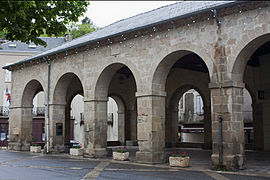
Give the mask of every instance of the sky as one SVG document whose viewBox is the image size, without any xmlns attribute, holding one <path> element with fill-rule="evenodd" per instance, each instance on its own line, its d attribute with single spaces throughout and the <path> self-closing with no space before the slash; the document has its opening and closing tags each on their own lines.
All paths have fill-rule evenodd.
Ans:
<svg viewBox="0 0 270 180">
<path fill-rule="evenodd" d="M 177 2 L 178 1 L 90 1 L 90 5 L 84 17 L 86 16 L 90 18 L 93 22 L 93 23 L 99 27 L 103 27 L 113 23 L 122 19 L 126 18 L 145 12 L 164 6 Z M 80 18 L 81 21 L 84 18 Z"/>
</svg>

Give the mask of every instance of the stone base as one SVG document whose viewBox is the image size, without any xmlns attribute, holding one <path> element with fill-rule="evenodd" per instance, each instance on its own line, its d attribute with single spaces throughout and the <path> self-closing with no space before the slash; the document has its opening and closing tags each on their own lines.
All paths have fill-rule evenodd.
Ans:
<svg viewBox="0 0 270 180">
<path fill-rule="evenodd" d="M 28 145 L 23 145 L 20 143 L 11 143 L 11 141 L 8 145 L 8 149 L 10 150 L 19 151 L 29 151 L 30 149 L 30 144 Z"/>
<path fill-rule="evenodd" d="M 65 146 L 63 145 L 56 145 L 52 147 L 53 151 L 57 153 L 64 153 L 65 151 Z"/>
<path fill-rule="evenodd" d="M 70 148 L 70 155 L 77 156 L 82 156 L 83 154 L 83 149 L 79 148 Z"/>
<path fill-rule="evenodd" d="M 108 156 L 108 152 L 106 148 L 100 148 L 92 149 L 90 150 L 85 148 L 84 151 L 83 155 L 84 157 L 99 158 L 106 157 Z"/>
<path fill-rule="evenodd" d="M 136 161 L 142 163 L 151 164 L 155 164 L 164 163 L 165 161 L 165 153 L 163 152 L 142 152 L 138 151 L 137 153 L 136 151 Z"/>
<path fill-rule="evenodd" d="M 41 151 L 41 146 L 30 146 L 30 152 L 35 153 L 40 153 Z"/>
<path fill-rule="evenodd" d="M 236 154 L 238 155 L 223 155 L 223 166 L 224 166 L 229 170 L 234 170 L 243 169 L 244 159 L 245 161 L 245 156 L 240 154 Z M 212 154 L 211 157 L 212 163 L 212 165 L 215 169 L 215 167 L 219 166 L 219 154 Z"/>
<path fill-rule="evenodd" d="M 11 150 L 17 151 L 21 151 L 21 144 L 19 143 L 13 143 L 9 142 L 8 145 L 8 149 Z"/>
<path fill-rule="evenodd" d="M 128 160 L 129 156 L 129 152 L 121 153 L 117 152 L 113 152 L 113 158 L 114 160 L 118 160 L 123 161 Z"/>
</svg>

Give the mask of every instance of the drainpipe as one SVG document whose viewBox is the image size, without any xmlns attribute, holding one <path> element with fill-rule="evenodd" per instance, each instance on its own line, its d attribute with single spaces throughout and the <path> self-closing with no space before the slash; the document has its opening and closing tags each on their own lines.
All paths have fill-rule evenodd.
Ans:
<svg viewBox="0 0 270 180">
<path fill-rule="evenodd" d="M 219 125 L 218 123 L 219 131 L 219 166 L 222 167 L 223 163 L 223 157 L 222 142 L 222 119 L 223 121 L 222 115 L 219 115 Z"/>
<path fill-rule="evenodd" d="M 48 69 L 48 77 L 47 92 L 47 119 L 46 123 L 47 135 L 47 143 L 46 141 L 47 149 L 47 153 L 49 153 L 50 149 L 50 138 L 49 125 L 50 121 L 49 116 L 49 102 L 50 86 L 50 61 L 51 60 L 47 59 Z"/>
</svg>

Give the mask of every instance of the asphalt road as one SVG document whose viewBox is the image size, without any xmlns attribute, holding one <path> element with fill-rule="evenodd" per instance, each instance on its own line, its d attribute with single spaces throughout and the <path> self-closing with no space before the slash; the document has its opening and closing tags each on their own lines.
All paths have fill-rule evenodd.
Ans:
<svg viewBox="0 0 270 180">
<path fill-rule="evenodd" d="M 48 155 L 36 154 L 25 152 L 13 152 L 4 150 L 0 150 L 0 180 L 32 180 L 30 179 L 39 180 L 46 179 L 51 180 L 58 179 L 73 180 L 86 179 L 109 180 L 113 179 L 122 180 L 140 180 L 144 179 L 149 180 L 175 179 L 200 180 L 216 179 L 221 180 L 226 180 L 230 179 L 235 180 L 257 180 L 270 179 L 266 177 L 261 177 L 241 175 L 234 173 L 222 173 L 222 174 L 212 171 L 194 171 L 189 168 L 185 169 L 177 168 L 172 168 L 165 165 L 161 166 L 155 165 L 142 165 L 131 162 L 121 162 L 113 161 L 110 159 L 94 159 L 72 158 L 67 155 Z"/>
</svg>

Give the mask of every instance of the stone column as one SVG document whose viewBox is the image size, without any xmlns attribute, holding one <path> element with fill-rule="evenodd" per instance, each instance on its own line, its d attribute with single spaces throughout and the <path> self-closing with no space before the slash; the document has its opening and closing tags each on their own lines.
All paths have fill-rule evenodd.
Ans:
<svg viewBox="0 0 270 180">
<path fill-rule="evenodd" d="M 166 117 L 165 121 L 166 127 L 166 133 L 165 131 L 166 137 L 165 135 L 166 143 L 166 147 L 176 147 L 177 142 L 179 141 L 178 138 L 178 109 L 167 109 L 166 112 Z"/>
<path fill-rule="evenodd" d="M 161 94 L 153 95 L 155 94 L 147 95 L 136 93 L 138 110 L 138 119 L 137 126 L 139 150 L 136 154 L 136 158 L 138 162 L 149 163 L 161 163 L 165 161 L 165 155 L 164 151 L 165 145 L 165 99 L 166 93 L 164 92 Z"/>
<path fill-rule="evenodd" d="M 33 118 L 32 113 L 33 106 L 27 107 L 16 107 L 12 106 L 10 107 L 9 120 L 9 138 L 8 149 L 13 150 L 20 151 L 22 150 L 29 151 L 32 140 L 32 122 Z"/>
<path fill-rule="evenodd" d="M 105 99 L 94 100 L 90 99 L 84 99 L 84 156 L 89 157 L 106 157 L 107 155 L 107 149 L 106 151 L 107 145 L 107 103 L 108 99 L 107 98 Z"/>
<path fill-rule="evenodd" d="M 128 110 L 127 108 L 125 115 L 125 136 L 126 144 L 129 145 L 137 145 L 137 111 L 135 110 Z"/>
<path fill-rule="evenodd" d="M 65 142 L 65 117 L 66 113 L 65 110 L 66 104 L 50 104 L 50 150 L 56 152 L 64 152 L 65 150 L 64 144 Z"/>
<path fill-rule="evenodd" d="M 223 145 L 222 143 L 223 151 L 223 165 L 228 169 L 237 169 L 242 168 L 244 161 L 244 125 L 242 112 L 243 98 L 243 92 L 244 84 L 238 84 L 234 82 L 230 82 L 226 84 L 222 84 L 222 88 L 220 88 L 215 84 L 208 84 L 211 89 L 212 118 L 212 135 L 213 139 L 212 151 L 213 153 L 211 157 L 213 166 L 219 166 L 219 129 L 218 127 L 219 115 L 221 115 L 223 120 L 222 123 L 222 127 Z"/>
<path fill-rule="evenodd" d="M 118 115 L 118 140 L 121 144 L 122 145 L 126 144 L 125 143 L 125 112 L 120 110 L 117 111 Z"/>
<path fill-rule="evenodd" d="M 211 123 L 212 123 L 211 120 L 211 111 L 209 106 L 205 105 L 204 108 L 204 140 L 203 149 L 211 149 L 212 145 L 212 134 L 211 130 L 212 132 Z"/>
<path fill-rule="evenodd" d="M 253 124 L 254 142 L 254 149 L 257 150 L 264 150 L 264 136 L 263 125 L 262 112 L 263 108 L 262 103 L 258 102 L 255 103 L 257 104 L 252 104 L 253 110 Z"/>
</svg>

